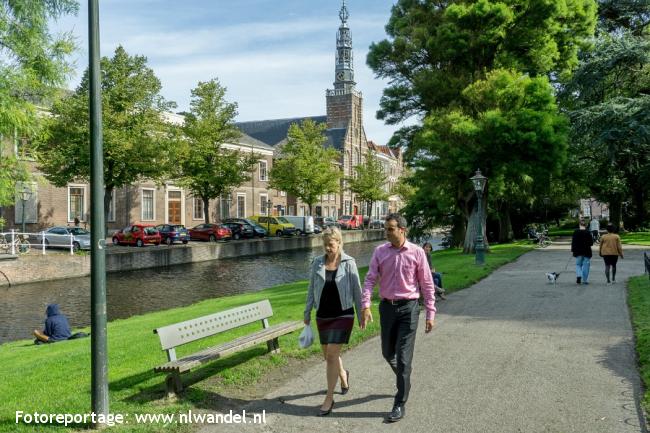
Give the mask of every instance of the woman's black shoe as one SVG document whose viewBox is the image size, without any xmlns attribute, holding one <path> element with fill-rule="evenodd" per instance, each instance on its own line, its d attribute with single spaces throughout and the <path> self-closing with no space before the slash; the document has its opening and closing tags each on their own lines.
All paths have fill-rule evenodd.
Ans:
<svg viewBox="0 0 650 433">
<path fill-rule="evenodd" d="M 346 381 L 348 386 L 347 387 L 343 387 L 341 384 L 341 394 L 344 395 L 348 393 L 349 391 L 349 378 L 350 374 L 348 370 L 344 370 L 346 371 Z"/>
<path fill-rule="evenodd" d="M 323 410 L 321 409 L 318 415 L 319 416 L 326 416 L 330 414 L 331 413 L 334 406 L 334 401 L 332 401 L 332 403 L 329 409 L 327 410 Z"/>
</svg>

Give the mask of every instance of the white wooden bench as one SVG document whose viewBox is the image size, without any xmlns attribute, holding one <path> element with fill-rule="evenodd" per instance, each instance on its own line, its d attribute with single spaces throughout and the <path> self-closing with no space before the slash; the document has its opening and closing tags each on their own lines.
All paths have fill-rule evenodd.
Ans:
<svg viewBox="0 0 650 433">
<path fill-rule="evenodd" d="M 279 352 L 278 337 L 300 329 L 304 326 L 301 321 L 287 322 L 270 326 L 267 319 L 273 315 L 269 299 L 209 315 L 155 329 L 154 333 L 159 336 L 162 348 L 167 352 L 168 363 L 153 368 L 155 372 L 167 372 L 166 387 L 168 398 L 176 395 L 182 391 L 181 374 L 186 372 L 205 363 L 251 347 L 266 341 L 269 352 Z M 211 347 L 178 359 L 176 355 L 175 348 L 188 343 L 258 321 L 261 321 L 263 329 L 228 342 Z"/>
</svg>

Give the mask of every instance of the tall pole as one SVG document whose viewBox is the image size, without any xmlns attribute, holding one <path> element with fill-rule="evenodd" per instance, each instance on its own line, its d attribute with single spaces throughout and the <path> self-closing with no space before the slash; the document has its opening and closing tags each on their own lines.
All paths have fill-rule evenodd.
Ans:
<svg viewBox="0 0 650 433">
<path fill-rule="evenodd" d="M 89 87 L 90 115 L 91 191 L 91 346 L 91 387 L 92 413 L 107 415 L 109 411 L 107 351 L 107 319 L 106 296 L 105 250 L 104 191 L 103 166 L 102 107 L 99 35 L 99 13 L 98 0 L 89 0 Z"/>
<path fill-rule="evenodd" d="M 485 250 L 484 244 L 483 233 L 482 203 L 482 191 L 477 191 L 478 209 L 478 220 L 477 227 L 478 227 L 476 240 L 475 251 L 475 264 L 479 265 L 483 265 L 485 262 L 484 250 Z"/>
<path fill-rule="evenodd" d="M 26 231 L 25 218 L 25 206 L 26 200 L 23 198 L 21 199 L 22 203 L 22 228 L 23 236 Z"/>
</svg>

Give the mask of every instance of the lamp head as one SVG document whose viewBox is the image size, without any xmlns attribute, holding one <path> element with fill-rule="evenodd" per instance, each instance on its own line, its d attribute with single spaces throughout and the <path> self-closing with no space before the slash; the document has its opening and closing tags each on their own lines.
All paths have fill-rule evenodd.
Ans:
<svg viewBox="0 0 650 433">
<path fill-rule="evenodd" d="M 469 179 L 473 182 L 474 190 L 477 192 L 482 192 L 484 189 L 487 181 L 486 177 L 482 175 L 480 169 L 477 169 L 477 170 L 474 176 Z"/>
</svg>

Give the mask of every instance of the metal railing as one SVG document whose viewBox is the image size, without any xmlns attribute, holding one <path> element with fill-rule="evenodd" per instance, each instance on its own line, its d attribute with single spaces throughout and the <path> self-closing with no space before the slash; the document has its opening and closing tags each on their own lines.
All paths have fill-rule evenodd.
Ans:
<svg viewBox="0 0 650 433">
<path fill-rule="evenodd" d="M 0 254 L 23 255 L 30 253 L 33 250 L 40 250 L 42 255 L 46 255 L 46 248 L 50 246 L 44 231 L 36 233 L 22 232 L 12 230 L 9 232 L 0 232 Z M 75 244 L 74 235 L 70 233 L 66 235 L 47 233 L 47 237 L 54 238 L 59 238 L 63 241 L 55 246 L 70 250 L 72 256 L 75 251 Z"/>
</svg>

